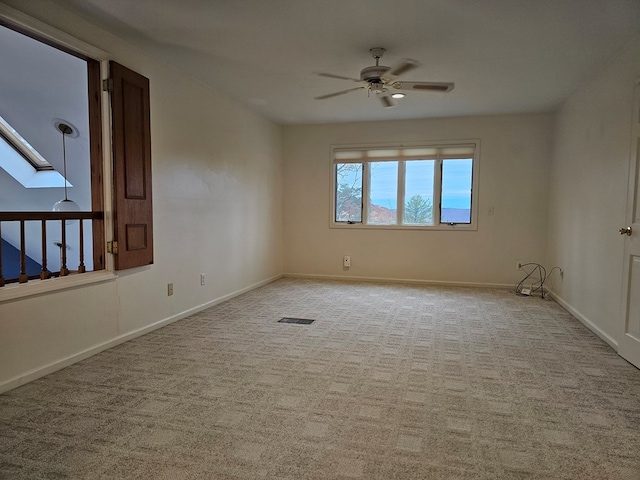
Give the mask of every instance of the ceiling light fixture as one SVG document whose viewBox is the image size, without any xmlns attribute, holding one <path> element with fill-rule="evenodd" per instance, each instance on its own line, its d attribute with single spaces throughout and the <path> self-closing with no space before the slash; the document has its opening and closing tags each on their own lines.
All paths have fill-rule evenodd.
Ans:
<svg viewBox="0 0 640 480">
<path fill-rule="evenodd" d="M 76 130 L 68 124 L 61 121 L 55 123 L 56 128 L 62 135 L 63 163 L 64 195 L 65 198 L 53 204 L 52 211 L 57 212 L 69 212 L 80 211 L 80 208 L 77 203 L 72 200 L 69 200 L 67 194 L 67 179 L 66 156 L 66 147 L 65 140 L 66 136 L 77 136 L 77 130 Z M 65 222 L 68 224 L 76 221 L 72 220 Z"/>
<path fill-rule="evenodd" d="M 405 97 L 406 95 L 403 93 L 397 92 L 399 93 L 393 93 L 391 96 L 395 99 L 400 99 Z"/>
<path fill-rule="evenodd" d="M 370 90 L 373 92 L 377 94 L 384 93 L 386 90 L 383 83 L 375 82 L 371 82 L 369 86 Z"/>
</svg>

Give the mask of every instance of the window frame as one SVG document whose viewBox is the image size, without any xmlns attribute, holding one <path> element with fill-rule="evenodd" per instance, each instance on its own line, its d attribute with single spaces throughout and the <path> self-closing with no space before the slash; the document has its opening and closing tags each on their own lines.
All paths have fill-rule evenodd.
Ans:
<svg viewBox="0 0 640 480">
<path fill-rule="evenodd" d="M 402 143 L 331 145 L 331 180 L 329 222 L 329 228 L 365 230 L 421 230 L 444 231 L 458 230 L 467 231 L 477 231 L 478 223 L 480 144 L 480 139 L 464 139 L 466 140 L 433 141 L 414 143 Z M 370 191 L 370 169 L 369 164 L 382 160 L 370 157 L 357 159 L 336 158 L 336 152 L 342 152 L 384 150 L 440 149 L 452 148 L 473 147 L 473 156 L 465 155 L 454 156 L 438 154 L 438 158 L 426 157 L 421 160 L 435 160 L 434 171 L 434 225 L 416 224 L 368 224 L 368 198 Z M 442 160 L 450 160 L 472 158 L 471 211 L 471 223 L 440 223 L 441 212 L 440 207 L 442 191 Z M 337 183 L 336 164 L 354 163 L 362 165 L 362 209 L 360 222 L 336 221 L 336 209 Z M 402 218 L 405 202 L 405 176 L 406 168 L 401 166 L 400 162 L 405 162 L 422 159 L 397 156 L 397 158 L 386 157 L 381 161 L 398 161 L 397 213 L 398 222 Z"/>
<path fill-rule="evenodd" d="M 23 284 L 10 284 L 0 288 L 0 303 L 7 301 L 80 286 L 114 280 L 117 276 L 114 267 L 113 255 L 106 254 L 105 248 L 106 242 L 113 240 L 113 181 L 111 169 L 112 160 L 111 137 L 111 109 L 109 93 L 101 90 L 98 99 L 96 94 L 95 102 L 101 107 L 94 110 L 89 122 L 94 121 L 99 125 L 99 130 L 90 128 L 92 139 L 90 143 L 92 168 L 92 182 L 100 176 L 101 186 L 100 191 L 92 192 L 92 203 L 99 202 L 104 213 L 104 219 L 100 228 L 93 228 L 93 235 L 100 237 L 96 241 L 102 245 L 102 268 L 91 272 L 41 281 L 33 281 Z M 109 61 L 113 58 L 110 54 L 6 5 L 0 4 L 0 24 L 77 57 L 95 62 L 89 72 L 90 77 L 89 81 L 100 82 L 105 78 L 109 78 Z"/>
</svg>

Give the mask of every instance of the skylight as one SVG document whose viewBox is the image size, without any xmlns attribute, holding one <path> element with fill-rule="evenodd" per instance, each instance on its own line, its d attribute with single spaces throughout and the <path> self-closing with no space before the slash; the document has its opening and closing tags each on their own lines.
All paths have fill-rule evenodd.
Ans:
<svg viewBox="0 0 640 480">
<path fill-rule="evenodd" d="M 26 188 L 47 188 L 64 186 L 64 177 L 57 172 L 10 124 L 0 116 L 0 167 Z M 67 187 L 73 186 L 67 180 Z"/>
<path fill-rule="evenodd" d="M 24 139 L 6 120 L 0 116 L 0 135 L 4 141 L 8 143 L 36 169 L 39 170 L 53 170 L 53 167 L 39 154 L 37 150 Z"/>
</svg>

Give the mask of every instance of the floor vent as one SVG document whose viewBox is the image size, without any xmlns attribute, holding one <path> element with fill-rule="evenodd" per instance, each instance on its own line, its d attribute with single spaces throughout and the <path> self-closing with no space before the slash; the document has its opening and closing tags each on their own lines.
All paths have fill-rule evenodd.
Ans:
<svg viewBox="0 0 640 480">
<path fill-rule="evenodd" d="M 278 323 L 280 323 L 299 324 L 304 325 L 308 325 L 315 321 L 310 319 L 294 318 L 285 317 L 278 321 Z"/>
</svg>

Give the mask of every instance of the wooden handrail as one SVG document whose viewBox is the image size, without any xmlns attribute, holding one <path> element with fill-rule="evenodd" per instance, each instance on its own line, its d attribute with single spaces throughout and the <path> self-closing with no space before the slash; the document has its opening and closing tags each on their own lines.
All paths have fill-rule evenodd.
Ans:
<svg viewBox="0 0 640 480">
<path fill-rule="evenodd" d="M 54 276 L 65 276 L 72 272 L 77 273 L 86 273 L 86 268 L 84 262 L 84 220 L 104 220 L 104 212 L 91 212 L 87 211 L 71 212 L 29 211 L 18 211 L 16 212 L 0 212 L 0 229 L 3 222 L 19 222 L 20 244 L 19 276 L 15 278 L 3 278 L 1 254 L 1 245 L 0 249 L 0 287 L 13 282 L 25 283 L 36 278 L 44 280 Z M 79 264 L 77 270 L 70 271 L 67 265 L 67 259 L 66 248 L 61 247 L 61 263 L 59 272 L 50 272 L 47 267 L 46 225 L 48 221 L 59 221 L 61 228 L 61 245 L 67 245 L 67 229 L 66 223 L 70 220 L 79 220 Z M 33 221 L 41 222 L 42 257 L 41 272 L 37 275 L 28 275 L 26 270 L 26 252 L 25 223 Z"/>
<path fill-rule="evenodd" d="M 40 212 L 28 211 L 19 212 L 0 212 L 0 221 L 18 221 L 23 220 L 27 221 L 54 220 L 75 220 L 86 219 L 99 220 L 104 218 L 104 212 L 58 212 L 44 211 Z"/>
</svg>

